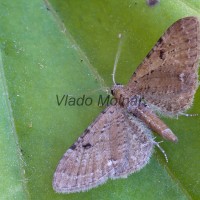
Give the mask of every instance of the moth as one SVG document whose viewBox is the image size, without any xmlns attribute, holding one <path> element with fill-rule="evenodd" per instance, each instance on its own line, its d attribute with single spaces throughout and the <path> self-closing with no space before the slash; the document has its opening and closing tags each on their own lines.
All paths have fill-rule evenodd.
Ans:
<svg viewBox="0 0 200 200">
<path fill-rule="evenodd" d="M 110 105 L 103 111 L 66 152 L 60 161 L 54 174 L 53 183 L 53 188 L 56 192 L 63 193 L 71 193 L 85 191 L 98 186 L 104 183 L 109 179 L 123 178 L 141 169 L 148 163 L 153 151 L 155 145 L 159 146 L 158 142 L 154 141 L 151 130 L 159 134 L 165 139 L 176 143 L 178 139 L 176 136 L 164 122 L 160 120 L 156 113 L 162 113 L 162 115 L 171 116 L 183 115 L 186 110 L 191 107 L 195 93 L 198 87 L 198 65 L 200 57 L 200 22 L 198 18 L 192 16 L 178 20 L 168 28 L 133 74 L 127 85 L 117 85 L 113 77 L 114 85 L 111 90 L 114 97 L 119 100 L 116 105 Z M 128 98 L 128 102 L 122 100 Z"/>
</svg>

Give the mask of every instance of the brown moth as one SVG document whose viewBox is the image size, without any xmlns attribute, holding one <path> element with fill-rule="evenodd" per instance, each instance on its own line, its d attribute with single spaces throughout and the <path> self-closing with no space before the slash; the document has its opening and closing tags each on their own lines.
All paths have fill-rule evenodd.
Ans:
<svg viewBox="0 0 200 200">
<path fill-rule="evenodd" d="M 86 191 L 106 182 L 109 178 L 113 179 L 125 177 L 141 169 L 148 163 L 153 151 L 155 144 L 160 148 L 159 144 L 155 142 L 152 136 L 151 130 L 159 134 L 164 138 L 173 142 L 177 142 L 177 138 L 164 122 L 161 121 L 155 113 L 157 112 L 169 116 L 182 115 L 192 104 L 194 96 L 198 86 L 198 64 L 200 57 L 200 21 L 195 17 L 187 17 L 177 21 L 170 27 L 167 30 L 136 70 L 127 85 L 117 85 L 114 80 L 114 85 L 111 91 L 114 97 L 118 99 L 117 105 L 111 105 L 106 108 L 66 152 L 60 161 L 55 172 L 53 180 L 53 187 L 56 192 L 67 193 Z M 128 98 L 128 102 L 122 100 Z"/>
</svg>

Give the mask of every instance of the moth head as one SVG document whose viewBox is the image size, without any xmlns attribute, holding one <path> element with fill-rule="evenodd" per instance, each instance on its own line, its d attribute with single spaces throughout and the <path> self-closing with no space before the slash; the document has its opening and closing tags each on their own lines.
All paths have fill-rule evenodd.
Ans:
<svg viewBox="0 0 200 200">
<path fill-rule="evenodd" d="M 121 94 L 122 88 L 123 90 L 123 85 L 117 83 L 117 84 L 114 85 L 111 89 L 111 94 L 116 97 L 120 94 Z"/>
</svg>

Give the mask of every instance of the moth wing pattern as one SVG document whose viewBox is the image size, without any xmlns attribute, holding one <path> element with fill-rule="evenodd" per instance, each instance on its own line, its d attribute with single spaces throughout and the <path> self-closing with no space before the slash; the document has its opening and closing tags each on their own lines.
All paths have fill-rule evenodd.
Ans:
<svg viewBox="0 0 200 200">
<path fill-rule="evenodd" d="M 152 153 L 154 145 L 151 133 L 151 131 L 144 126 L 138 119 L 128 114 L 126 110 L 117 105 L 107 107 L 85 131 L 81 137 L 66 151 L 59 164 L 54 175 L 53 186 L 54 190 L 61 193 L 67 193 L 85 191 L 104 183 L 110 178 L 112 179 L 124 177 L 139 170 L 147 164 Z"/>
<path fill-rule="evenodd" d="M 158 110 L 167 115 L 176 115 L 190 108 L 192 104 L 195 92 L 198 86 L 198 65 L 200 57 L 200 22 L 198 18 L 194 17 L 187 17 L 177 21 L 171 26 L 166 31 L 136 70 L 129 82 L 125 88 L 126 92 L 131 96 L 137 94 L 143 96 L 146 101 Z"/>
</svg>

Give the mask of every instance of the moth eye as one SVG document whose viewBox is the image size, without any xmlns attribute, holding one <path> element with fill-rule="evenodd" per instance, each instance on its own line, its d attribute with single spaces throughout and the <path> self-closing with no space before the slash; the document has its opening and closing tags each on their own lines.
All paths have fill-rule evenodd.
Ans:
<svg viewBox="0 0 200 200">
<path fill-rule="evenodd" d="M 114 95 L 114 91 L 115 90 L 111 89 L 111 94 Z"/>
</svg>

